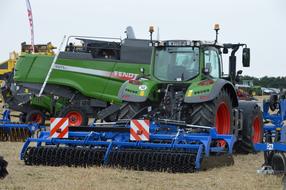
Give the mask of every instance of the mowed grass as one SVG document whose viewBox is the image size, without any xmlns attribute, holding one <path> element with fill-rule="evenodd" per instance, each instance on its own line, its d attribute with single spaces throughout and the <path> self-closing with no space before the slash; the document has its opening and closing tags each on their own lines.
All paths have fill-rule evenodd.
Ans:
<svg viewBox="0 0 286 190">
<path fill-rule="evenodd" d="M 277 176 L 256 174 L 256 170 L 260 167 L 263 162 L 263 154 L 238 155 L 234 156 L 235 162 L 233 166 L 217 168 L 211 170 L 185 174 L 179 174 L 154 172 L 136 171 L 114 168 L 95 167 L 89 168 L 52 167 L 36 166 L 25 166 L 23 161 L 20 161 L 18 157 L 22 143 L 9 142 L 0 142 L 0 153 L 9 163 L 8 167 L 9 175 L 5 179 L 0 181 L 0 189 L 25 190 L 62 190 L 67 189 L 71 190 L 76 189 L 80 190 L 91 189 L 120 189 L 124 190 L 143 189 L 163 189 L 161 190 L 170 189 L 217 189 L 221 190 L 238 189 L 262 190 L 275 189 L 282 189 L 282 177 Z"/>
</svg>

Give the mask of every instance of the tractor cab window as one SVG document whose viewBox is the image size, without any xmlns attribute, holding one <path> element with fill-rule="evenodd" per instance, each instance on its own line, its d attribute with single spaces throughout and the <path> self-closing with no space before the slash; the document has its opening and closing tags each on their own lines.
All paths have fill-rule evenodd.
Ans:
<svg viewBox="0 0 286 190">
<path fill-rule="evenodd" d="M 204 52 L 204 67 L 208 69 L 209 71 L 209 75 L 214 78 L 219 78 L 220 76 L 220 64 L 218 52 L 213 49 L 206 49 Z"/>
<path fill-rule="evenodd" d="M 189 80 L 193 78 L 199 74 L 199 49 L 195 47 L 166 47 L 162 48 L 158 48 L 156 51 L 156 58 L 155 63 L 153 68 L 154 70 L 154 76 L 160 80 L 169 81 L 185 81 Z"/>
</svg>

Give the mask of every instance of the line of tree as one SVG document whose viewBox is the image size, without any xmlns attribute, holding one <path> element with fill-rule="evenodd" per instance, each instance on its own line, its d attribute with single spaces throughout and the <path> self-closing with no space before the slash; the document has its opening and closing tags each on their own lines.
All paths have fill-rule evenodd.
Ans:
<svg viewBox="0 0 286 190">
<path fill-rule="evenodd" d="M 280 89 L 281 88 L 286 89 L 286 77 L 271 77 L 265 76 L 261 78 L 251 77 L 253 76 L 249 76 L 245 75 L 247 76 L 241 76 L 241 80 L 252 80 L 254 85 L 268 88 L 276 88 Z"/>
</svg>

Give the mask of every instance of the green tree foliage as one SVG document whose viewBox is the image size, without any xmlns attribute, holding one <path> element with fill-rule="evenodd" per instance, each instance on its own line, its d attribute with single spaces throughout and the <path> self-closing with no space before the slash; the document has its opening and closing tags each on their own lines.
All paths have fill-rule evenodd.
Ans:
<svg viewBox="0 0 286 190">
<path fill-rule="evenodd" d="M 286 89 L 286 77 L 271 77 L 265 76 L 261 78 L 251 77 L 253 76 L 248 76 L 246 75 L 241 77 L 241 80 L 253 80 L 253 84 L 256 86 L 258 86 L 270 88 L 282 88 Z"/>
</svg>

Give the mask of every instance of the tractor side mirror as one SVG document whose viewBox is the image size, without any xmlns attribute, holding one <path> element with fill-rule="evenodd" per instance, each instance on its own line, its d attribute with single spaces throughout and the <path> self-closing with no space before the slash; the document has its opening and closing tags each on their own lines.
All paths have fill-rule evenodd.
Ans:
<svg viewBox="0 0 286 190">
<path fill-rule="evenodd" d="M 249 67 L 250 65 L 250 48 L 243 48 L 242 57 L 243 67 Z"/>
</svg>

